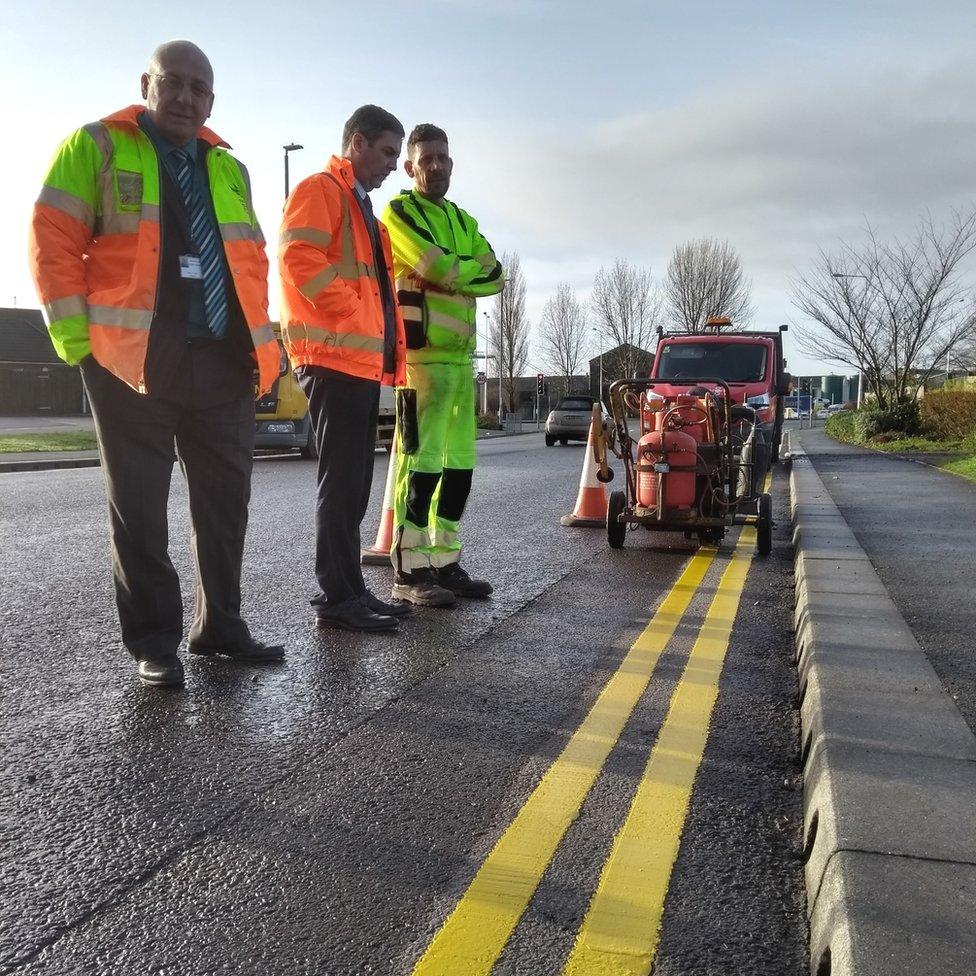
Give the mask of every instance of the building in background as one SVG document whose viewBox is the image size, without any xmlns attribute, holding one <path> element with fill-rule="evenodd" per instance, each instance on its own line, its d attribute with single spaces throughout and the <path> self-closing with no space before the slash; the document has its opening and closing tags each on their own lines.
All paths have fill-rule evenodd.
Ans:
<svg viewBox="0 0 976 976">
<path fill-rule="evenodd" d="M 0 415 L 41 416 L 45 415 L 62 416 L 80 415 L 88 412 L 79 370 L 63 363 L 55 354 L 40 309 L 0 308 Z"/>
<path fill-rule="evenodd" d="M 819 400 L 825 401 L 829 404 L 839 404 L 856 403 L 858 394 L 858 375 L 845 376 L 832 374 L 831 375 L 793 376 L 793 391 L 794 395 L 811 396 L 814 401 Z"/>
<path fill-rule="evenodd" d="M 606 403 L 606 394 L 612 382 L 634 376 L 649 377 L 656 353 L 627 344 L 623 344 L 607 351 L 589 360 L 589 386 L 586 392 L 595 397 L 600 396 L 601 378 L 602 371 L 602 384 L 603 398 Z M 637 368 L 627 369 L 628 362 Z"/>
</svg>

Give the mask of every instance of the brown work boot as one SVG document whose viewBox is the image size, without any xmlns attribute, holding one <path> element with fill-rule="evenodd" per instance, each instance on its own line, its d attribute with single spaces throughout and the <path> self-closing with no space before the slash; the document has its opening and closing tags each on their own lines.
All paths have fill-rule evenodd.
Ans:
<svg viewBox="0 0 976 976">
<path fill-rule="evenodd" d="M 452 591 L 441 586 L 435 580 L 433 571 L 427 568 L 422 568 L 409 573 L 396 573 L 391 598 L 421 606 L 438 607 L 452 606 L 455 602 L 455 596 Z"/>
</svg>

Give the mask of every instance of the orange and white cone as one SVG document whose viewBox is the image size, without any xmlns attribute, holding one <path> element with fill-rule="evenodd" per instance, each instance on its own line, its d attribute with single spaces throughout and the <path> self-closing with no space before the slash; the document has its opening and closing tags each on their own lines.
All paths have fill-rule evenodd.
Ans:
<svg viewBox="0 0 976 976">
<path fill-rule="evenodd" d="M 574 511 L 560 519 L 560 525 L 574 527 L 605 527 L 608 499 L 606 487 L 597 478 L 598 467 L 594 450 L 594 429 L 591 423 L 586 447 L 578 494 Z"/>
<path fill-rule="evenodd" d="M 397 463 L 397 438 L 395 432 L 391 447 L 380 522 L 374 545 L 370 548 L 361 549 L 361 565 L 392 565 L 390 561 L 390 552 L 392 545 L 394 515 L 393 510 Z"/>
</svg>

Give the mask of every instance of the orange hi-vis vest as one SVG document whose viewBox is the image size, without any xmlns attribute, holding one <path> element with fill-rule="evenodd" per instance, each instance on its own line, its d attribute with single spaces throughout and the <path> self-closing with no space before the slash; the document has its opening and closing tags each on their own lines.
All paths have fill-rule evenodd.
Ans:
<svg viewBox="0 0 976 976">
<path fill-rule="evenodd" d="M 137 125 L 145 106 L 134 105 L 74 132 L 59 148 L 34 208 L 29 245 L 30 265 L 56 352 L 69 364 L 77 364 L 88 355 L 140 393 L 146 393 L 145 365 L 160 276 L 160 163 L 151 140 Z M 208 128 L 201 127 L 196 136 L 207 144 L 206 165 L 214 209 L 230 275 L 251 335 L 261 392 L 269 390 L 280 372 L 279 349 L 269 320 L 267 293 L 268 265 L 263 238 L 253 207 L 247 169 L 227 152 L 228 146 Z"/>
<path fill-rule="evenodd" d="M 402 386 L 405 382 L 405 336 L 399 307 L 395 305 L 396 319 L 395 373 L 383 373 L 385 321 L 378 274 L 388 275 L 391 296 L 396 294 L 390 240 L 384 224 L 377 220 L 386 267 L 376 268 L 371 238 L 355 193 L 355 178 L 350 160 L 333 156 L 325 171 L 312 175 L 295 187 L 286 204 L 280 237 L 279 264 L 282 290 L 280 327 L 292 366 L 318 365 L 388 385 Z"/>
</svg>

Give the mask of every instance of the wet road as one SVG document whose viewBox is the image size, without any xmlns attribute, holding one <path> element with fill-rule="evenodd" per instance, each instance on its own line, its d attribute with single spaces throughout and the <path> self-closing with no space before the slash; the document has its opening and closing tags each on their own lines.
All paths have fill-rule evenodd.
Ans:
<svg viewBox="0 0 976 976">
<path fill-rule="evenodd" d="M 109 578 L 101 475 L 98 469 L 0 475 L 0 567 L 3 571 L 0 808 L 0 973 L 76 974 L 410 974 L 482 866 L 615 674 L 696 551 L 680 538 L 634 533 L 624 551 L 610 553 L 602 530 L 564 530 L 557 523 L 573 504 L 583 448 L 544 448 L 537 434 L 481 443 L 482 463 L 464 528 L 468 569 L 496 583 L 495 599 L 417 615 L 394 636 L 372 637 L 316 631 L 310 626 L 312 473 L 307 462 L 269 459 L 256 464 L 245 581 L 245 611 L 256 635 L 286 641 L 288 665 L 255 671 L 207 661 L 189 661 L 184 693 L 141 689 L 119 643 Z M 799 845 L 799 785 L 789 613 L 792 603 L 784 479 L 773 488 L 779 520 L 773 556 L 749 565 L 678 855 L 667 891 L 654 971 L 658 974 L 804 973 L 806 965 Z M 708 567 L 660 660 L 567 829 L 493 969 L 496 974 L 561 973 L 678 686 L 700 684 L 700 671 L 686 665 L 733 549 L 731 537 Z M 174 561 L 192 600 L 185 492 L 175 478 L 171 522 Z M 386 456 L 377 455 L 373 513 L 378 509 Z M 369 582 L 382 595 L 390 571 L 370 567 Z"/>
</svg>

